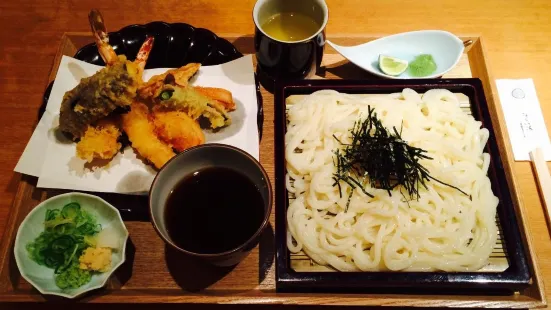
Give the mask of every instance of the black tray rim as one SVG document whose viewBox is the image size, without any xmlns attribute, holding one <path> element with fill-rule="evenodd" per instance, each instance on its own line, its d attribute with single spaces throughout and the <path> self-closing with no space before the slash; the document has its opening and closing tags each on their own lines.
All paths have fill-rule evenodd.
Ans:
<svg viewBox="0 0 551 310">
<path fill-rule="evenodd" d="M 307 80 L 278 82 L 274 91 L 275 123 L 275 142 L 276 232 L 276 288 L 278 292 L 314 291 L 403 293 L 408 292 L 423 293 L 423 289 L 430 289 L 430 293 L 443 294 L 459 294 L 488 293 L 504 295 L 526 288 L 531 284 L 531 270 L 528 264 L 525 245 L 522 238 L 510 191 L 513 187 L 507 182 L 490 115 L 481 80 L 477 78 L 463 79 L 414 79 L 405 81 L 385 80 Z M 491 159 L 489 174 L 495 194 L 500 200 L 497 211 L 503 231 L 502 239 L 505 246 L 510 267 L 504 272 L 372 272 L 297 272 L 290 268 L 290 258 L 286 243 L 287 226 L 286 217 L 288 198 L 285 186 L 285 143 L 284 139 L 286 128 L 285 99 L 290 94 L 308 94 L 318 90 L 329 89 L 346 92 L 367 93 L 386 93 L 398 91 L 404 88 L 411 88 L 417 91 L 424 91 L 434 88 L 469 90 L 473 116 L 483 124 L 491 133 L 485 151 L 490 153 Z"/>
</svg>

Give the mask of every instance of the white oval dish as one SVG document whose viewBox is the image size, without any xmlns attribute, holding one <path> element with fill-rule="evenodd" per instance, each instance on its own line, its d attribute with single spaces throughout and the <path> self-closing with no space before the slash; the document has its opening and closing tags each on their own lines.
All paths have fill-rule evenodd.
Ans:
<svg viewBox="0 0 551 310">
<path fill-rule="evenodd" d="M 86 292 L 103 287 L 112 274 L 125 260 L 125 251 L 128 238 L 128 232 L 118 210 L 113 206 L 101 198 L 96 196 L 77 192 L 73 192 L 52 197 L 44 201 L 37 206 L 28 214 L 19 227 L 15 240 L 14 251 L 16 263 L 22 277 L 35 287 L 40 293 L 44 294 L 61 296 L 67 298 L 74 298 Z M 117 232 L 121 239 L 121 249 L 112 253 L 112 267 L 109 271 L 93 275 L 90 282 L 76 289 L 61 289 L 56 286 L 54 278 L 54 270 L 38 264 L 30 258 L 26 249 L 26 244 L 34 240 L 44 229 L 44 221 L 46 210 L 49 209 L 61 208 L 66 204 L 71 202 L 78 202 L 81 206 L 81 208 L 96 216 L 98 222 L 104 228 L 110 227 Z"/>
<path fill-rule="evenodd" d="M 327 39 L 327 43 L 348 60 L 363 69 L 371 73 L 381 77 L 393 79 L 434 78 L 441 76 L 453 68 L 458 62 L 464 50 L 464 44 L 459 38 L 449 32 L 438 30 L 425 30 L 402 33 L 388 36 L 369 42 L 360 45 L 347 47 L 337 45 Z M 423 77 L 413 77 L 409 75 L 408 70 L 398 76 L 390 76 L 383 73 L 380 69 L 378 64 L 380 55 L 385 55 L 405 60 L 409 62 L 413 61 L 415 57 L 422 54 L 431 54 L 437 65 L 436 71 L 431 75 Z"/>
</svg>

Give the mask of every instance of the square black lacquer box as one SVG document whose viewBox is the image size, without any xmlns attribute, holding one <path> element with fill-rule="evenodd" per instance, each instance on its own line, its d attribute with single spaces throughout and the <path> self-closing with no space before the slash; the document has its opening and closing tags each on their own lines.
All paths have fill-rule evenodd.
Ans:
<svg viewBox="0 0 551 310">
<path fill-rule="evenodd" d="M 278 292 L 348 292 L 420 294 L 509 294 L 527 287 L 531 280 L 530 271 L 520 230 L 510 192 L 514 189 L 508 184 L 494 133 L 494 129 L 480 79 L 440 79 L 438 80 L 390 80 L 368 81 L 334 80 L 306 80 L 283 82 L 276 85 L 274 102 L 275 110 L 276 216 L 276 283 Z M 410 88 L 418 92 L 424 92 L 431 89 L 439 88 L 465 94 L 469 98 L 473 117 L 483 123 L 491 134 L 485 150 L 492 157 L 488 173 L 494 194 L 500 199 L 497 209 L 498 217 L 502 232 L 501 236 L 509 266 L 505 271 L 501 272 L 297 272 L 290 267 L 290 254 L 286 245 L 286 212 L 288 204 L 288 196 L 285 184 L 285 141 L 286 123 L 285 100 L 289 95 L 306 95 L 322 89 L 330 89 L 346 93 L 369 94 L 386 94 L 401 91 L 405 88 Z"/>
</svg>

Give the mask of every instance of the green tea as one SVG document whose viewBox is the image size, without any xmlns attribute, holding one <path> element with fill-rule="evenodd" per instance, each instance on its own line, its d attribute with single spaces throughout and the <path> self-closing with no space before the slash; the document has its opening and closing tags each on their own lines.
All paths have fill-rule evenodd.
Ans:
<svg viewBox="0 0 551 310">
<path fill-rule="evenodd" d="M 272 16 L 260 26 L 264 32 L 273 38 L 280 41 L 300 41 L 308 38 L 313 35 L 319 30 L 320 26 L 313 18 L 300 13 L 290 12 L 281 12 L 283 13 L 278 13 Z"/>
</svg>

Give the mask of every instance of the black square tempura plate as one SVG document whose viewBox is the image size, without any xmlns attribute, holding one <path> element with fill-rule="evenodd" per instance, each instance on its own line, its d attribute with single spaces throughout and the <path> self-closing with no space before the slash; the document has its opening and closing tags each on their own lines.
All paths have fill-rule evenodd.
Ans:
<svg viewBox="0 0 551 310">
<path fill-rule="evenodd" d="M 307 80 L 278 83 L 275 90 L 275 150 L 276 178 L 276 283 L 278 292 L 318 292 L 432 294 L 511 294 L 530 285 L 531 277 L 522 239 L 510 193 L 512 187 L 507 183 L 492 124 L 480 79 L 457 79 L 421 80 L 390 80 L 368 81 L 333 80 Z M 491 134 L 485 150 L 492 157 L 488 173 L 494 194 L 500 199 L 497 211 L 503 235 L 501 236 L 509 266 L 504 272 L 297 272 L 290 267 L 290 254 L 286 245 L 286 212 L 288 204 L 288 195 L 285 185 L 285 140 L 286 124 L 285 101 L 289 95 L 307 95 L 319 90 L 330 89 L 345 93 L 370 94 L 386 94 L 401 91 L 405 88 L 411 88 L 420 93 L 437 88 L 444 89 L 465 94 L 470 99 L 472 114 L 475 119 L 481 121 Z"/>
</svg>

